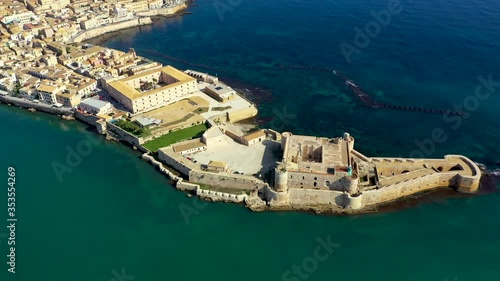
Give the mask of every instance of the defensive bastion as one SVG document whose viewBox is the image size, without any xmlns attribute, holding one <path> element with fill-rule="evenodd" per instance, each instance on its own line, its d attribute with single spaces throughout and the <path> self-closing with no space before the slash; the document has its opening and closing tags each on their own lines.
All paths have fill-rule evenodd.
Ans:
<svg viewBox="0 0 500 281">
<path fill-rule="evenodd" d="M 281 145 L 282 156 L 271 171 L 270 179 L 257 178 L 250 175 L 240 175 L 227 172 L 213 172 L 205 170 L 198 164 L 188 160 L 186 154 L 182 155 L 174 151 L 171 146 L 159 150 L 159 159 L 185 176 L 189 182 L 211 186 L 217 190 L 231 193 L 237 190 L 244 191 L 249 195 L 245 198 L 246 206 L 255 211 L 278 210 L 299 210 L 335 213 L 361 213 L 374 211 L 379 206 L 413 195 L 439 188 L 452 188 L 464 193 L 475 193 L 479 188 L 481 172 L 478 166 L 464 155 L 447 155 L 442 159 L 428 159 L 373 157 L 367 157 L 354 149 L 354 138 L 346 132 L 343 137 L 333 138 L 293 135 L 287 132 L 280 135 L 277 131 L 275 135 L 268 134 L 268 138 Z M 210 144 L 206 143 L 205 149 L 209 148 Z M 229 202 L 221 196 L 220 200 Z M 193 150 L 192 155 L 199 152 Z M 218 196 L 215 192 L 211 197 Z"/>
<path fill-rule="evenodd" d="M 283 152 L 283 158 L 274 172 L 274 182 L 270 185 L 265 185 L 264 198 L 268 205 L 264 208 L 262 204 L 255 204 L 255 209 L 259 210 L 263 209 L 280 210 L 294 209 L 328 211 L 335 212 L 358 213 L 376 209 L 378 205 L 385 204 L 408 196 L 438 188 L 447 187 L 452 188 L 464 193 L 475 193 L 479 187 L 481 172 L 478 166 L 465 156 L 457 155 L 447 155 L 442 159 L 426 159 L 375 157 L 371 158 L 364 155 L 354 149 L 354 138 L 347 133 L 341 138 L 330 139 L 307 136 L 296 136 L 286 132 L 282 136 L 281 141 Z"/>
</svg>

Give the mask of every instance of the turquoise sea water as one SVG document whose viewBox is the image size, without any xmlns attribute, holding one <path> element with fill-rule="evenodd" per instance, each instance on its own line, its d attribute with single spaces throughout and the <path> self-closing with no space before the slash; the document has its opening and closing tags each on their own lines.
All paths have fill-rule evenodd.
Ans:
<svg viewBox="0 0 500 281">
<path fill-rule="evenodd" d="M 0 140 L 1 170 L 13 165 L 17 171 L 16 275 L 6 272 L 7 241 L 1 234 L 7 232 L 4 226 L 0 229 L 1 280 L 107 281 L 140 280 L 468 280 L 496 280 L 500 274 L 500 217 L 499 192 L 478 196 L 431 200 L 400 211 L 354 217 L 319 216 L 299 213 L 253 213 L 237 205 L 204 203 L 172 189 L 167 180 L 129 148 L 105 141 L 81 124 L 1 105 L 0 110 L 3 131 Z M 458 121 L 446 122 L 442 116 L 366 108 L 350 96 L 340 81 L 330 74 L 285 70 L 272 66 L 278 64 L 297 64 L 336 68 L 344 72 L 380 101 L 405 105 L 448 109 L 473 95 L 480 75 L 499 81 L 500 18 L 497 13 L 500 1 L 400 1 L 404 9 L 348 63 L 339 48 L 341 42 L 353 44 L 354 26 L 363 27 L 372 20 L 370 12 L 387 8 L 387 1 L 269 1 L 243 1 L 220 20 L 212 1 L 199 1 L 192 14 L 181 18 L 161 20 L 154 25 L 115 33 L 104 45 L 125 50 L 133 46 L 138 53 L 180 68 L 190 67 L 146 54 L 148 49 L 193 62 L 210 65 L 220 70 L 219 77 L 255 88 L 266 89 L 270 93 L 250 95 L 259 105 L 262 125 L 295 133 L 336 136 L 348 130 L 356 139 L 357 149 L 368 155 L 407 155 L 419 148 L 414 142 L 430 138 L 435 128 L 443 128 L 449 139 L 437 145 L 429 157 L 441 157 L 448 152 L 464 154 L 494 170 L 500 165 L 499 88 L 455 128 Z M 334 241 L 336 247 L 326 260 L 310 264 L 320 239 Z M 70 165 L 72 170 L 58 179 L 53 167 L 54 162 Z M 318 265 L 301 276 L 292 272 L 283 279 L 283 274 L 305 264 Z M 81 159 L 66 159 L 68 152 L 91 146 Z M 180 210 L 193 212 L 187 221 Z M 0 202 L 7 202 L 6 185 Z M 285 112 L 290 116 L 284 122 L 280 118 Z M 5 223 L 6 209 L 0 218 Z"/>
</svg>

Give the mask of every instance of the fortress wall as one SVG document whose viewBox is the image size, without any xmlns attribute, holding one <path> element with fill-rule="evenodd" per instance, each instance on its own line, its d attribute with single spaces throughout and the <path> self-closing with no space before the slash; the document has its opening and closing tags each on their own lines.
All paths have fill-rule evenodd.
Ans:
<svg viewBox="0 0 500 281">
<path fill-rule="evenodd" d="M 224 134 L 226 135 L 235 141 L 239 143 L 242 143 L 242 138 L 236 134 L 228 130 L 224 130 Z"/>
<path fill-rule="evenodd" d="M 366 162 L 371 162 L 372 160 L 372 159 L 368 157 L 353 149 L 354 150 L 351 150 L 352 155 Z"/>
<path fill-rule="evenodd" d="M 338 174 L 334 175 L 328 174 L 317 174 L 302 172 L 288 171 L 288 177 L 287 184 L 289 188 L 313 188 L 326 189 L 343 190 L 348 183 L 346 179 L 343 179 L 345 175 L 343 174 Z"/>
<path fill-rule="evenodd" d="M 147 17 L 143 18 L 133 19 L 117 23 L 96 28 L 95 29 L 87 30 L 83 32 L 71 40 L 74 42 L 80 42 L 86 40 L 108 33 L 124 29 L 143 25 L 152 24 L 151 18 Z"/>
<path fill-rule="evenodd" d="M 479 187 L 482 173 L 478 166 L 472 161 L 466 157 L 459 155 L 446 155 L 445 157 L 446 159 L 459 158 L 467 164 L 471 171 L 473 175 L 458 175 L 456 179 L 456 185 L 459 191 L 465 193 L 471 193 L 476 192 Z"/>
<path fill-rule="evenodd" d="M 289 201 L 290 192 L 288 191 L 278 192 L 272 189 L 269 185 L 265 185 L 264 187 L 265 197 L 268 201 L 273 201 L 281 203 L 285 203 Z"/>
<path fill-rule="evenodd" d="M 101 118 L 98 117 L 93 115 L 87 115 L 82 113 L 76 110 L 74 115 L 76 119 L 80 121 L 90 125 L 95 126 L 97 125 L 97 121 L 101 119 Z"/>
<path fill-rule="evenodd" d="M 334 205 L 343 206 L 345 194 L 343 192 L 326 190 L 299 189 L 289 189 L 289 203 L 292 205 L 312 205 L 310 206 L 319 205 Z"/>
<path fill-rule="evenodd" d="M 281 134 L 278 132 L 272 129 L 264 129 L 264 130 L 266 134 L 267 135 L 271 135 L 273 139 L 274 140 L 278 142 L 281 142 Z"/>
<path fill-rule="evenodd" d="M 252 177 L 248 176 L 240 176 L 229 174 L 222 174 L 207 172 L 206 171 L 192 170 L 189 174 L 189 181 L 196 183 L 204 184 L 215 187 L 223 188 L 238 189 L 251 191 L 257 188 L 260 188 L 264 186 L 264 182 Z"/>
<path fill-rule="evenodd" d="M 227 113 L 229 121 L 233 123 L 235 123 L 239 121 L 251 118 L 257 115 L 258 111 L 256 107 L 253 104 L 252 106 L 247 108 L 231 111 Z"/>
<path fill-rule="evenodd" d="M 184 191 L 194 191 L 200 188 L 200 186 L 199 185 L 186 182 L 183 181 L 183 179 L 179 179 L 176 184 L 176 189 Z"/>
<path fill-rule="evenodd" d="M 158 167 L 159 170 L 163 173 L 167 175 L 171 180 L 175 180 L 182 181 L 182 179 L 177 176 L 163 166 L 161 162 L 158 161 L 153 157 L 147 153 L 145 153 L 142 155 L 142 159 L 147 161 L 151 163 L 154 166 Z"/>
<path fill-rule="evenodd" d="M 162 150 L 163 149 L 158 150 L 158 156 L 161 161 L 170 166 L 181 173 L 186 176 L 189 176 L 190 172 L 193 168 L 191 165 L 186 165 L 176 159 L 177 157 L 182 157 L 171 150 L 171 148 L 166 148 L 166 151 Z"/>
<path fill-rule="evenodd" d="M 455 185 L 456 177 L 456 173 L 437 173 L 405 181 L 378 189 L 363 192 L 363 198 L 362 202 L 364 206 L 375 205 L 388 202 L 418 193 L 420 192 L 432 190 L 438 187 L 453 186 Z"/>
<path fill-rule="evenodd" d="M 248 195 L 244 194 L 240 194 L 238 195 L 234 194 L 215 191 L 202 189 L 197 187 L 196 191 L 196 195 L 200 197 L 201 198 L 208 198 L 214 201 L 218 201 L 229 202 L 237 203 L 244 202 L 248 197 Z"/>
<path fill-rule="evenodd" d="M 115 137 L 120 140 L 125 141 L 132 145 L 139 146 L 145 142 L 143 138 L 139 138 L 131 134 L 117 126 L 109 122 L 107 124 L 107 129 L 110 133 L 111 131 Z"/>
</svg>

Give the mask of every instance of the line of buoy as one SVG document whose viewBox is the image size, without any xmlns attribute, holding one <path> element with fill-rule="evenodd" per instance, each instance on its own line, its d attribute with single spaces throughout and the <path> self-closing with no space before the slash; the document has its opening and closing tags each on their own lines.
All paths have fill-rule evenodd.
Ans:
<svg viewBox="0 0 500 281">
<path fill-rule="evenodd" d="M 375 109 L 388 109 L 419 112 L 425 113 L 454 115 L 463 116 L 467 114 L 465 112 L 445 110 L 424 108 L 403 106 L 399 105 L 394 105 L 378 102 L 373 100 L 361 87 L 356 84 L 344 74 L 340 71 L 331 68 L 323 67 L 312 67 L 297 65 L 290 65 L 278 64 L 276 67 L 280 69 L 286 69 L 301 70 L 319 72 L 331 72 L 343 80 L 349 88 L 351 93 L 365 105 Z M 203 68 L 217 72 L 224 72 L 220 70 L 204 64 L 193 63 L 188 61 L 151 50 L 143 50 L 150 54 L 165 58 L 169 60 L 192 66 Z"/>
<path fill-rule="evenodd" d="M 284 68 L 291 69 L 305 70 L 310 71 L 314 71 L 331 72 L 343 80 L 350 89 L 352 94 L 360 100 L 362 101 L 362 103 L 372 108 L 379 109 L 389 109 L 418 112 L 436 114 L 441 114 L 463 116 L 467 114 L 465 112 L 445 110 L 414 107 L 387 104 L 378 102 L 373 100 L 361 87 L 356 84 L 344 74 L 340 71 L 330 68 L 311 67 L 296 65 L 283 65 L 281 64 L 277 66 L 282 69 Z"/>
<path fill-rule="evenodd" d="M 174 61 L 187 65 L 203 68 L 217 72 L 221 72 L 223 71 L 219 70 L 207 65 L 195 63 L 192 63 L 188 61 L 171 56 L 151 50 L 145 50 L 143 51 L 153 55 L 165 58 L 169 60 Z"/>
</svg>

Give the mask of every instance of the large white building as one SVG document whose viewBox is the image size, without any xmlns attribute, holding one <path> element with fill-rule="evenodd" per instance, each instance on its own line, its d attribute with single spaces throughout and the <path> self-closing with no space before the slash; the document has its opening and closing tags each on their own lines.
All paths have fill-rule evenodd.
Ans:
<svg viewBox="0 0 500 281">
<path fill-rule="evenodd" d="M 197 84 L 196 79 L 170 66 L 167 66 L 162 68 L 145 72 L 119 80 L 107 83 L 106 88 L 111 96 L 117 100 L 133 113 L 144 112 L 173 102 L 184 96 L 197 91 Z"/>
<path fill-rule="evenodd" d="M 108 102 L 96 99 L 90 98 L 83 101 L 78 105 L 78 109 L 85 112 L 92 114 L 98 115 L 99 114 L 108 114 L 112 112 L 113 108 L 113 106 Z"/>
<path fill-rule="evenodd" d="M 1 22 L 6 25 L 16 22 L 22 24 L 35 22 L 39 21 L 39 18 L 33 12 L 29 11 L 27 12 L 20 13 L 4 16 L 1 20 Z"/>
</svg>

